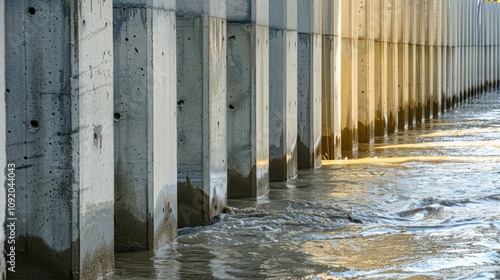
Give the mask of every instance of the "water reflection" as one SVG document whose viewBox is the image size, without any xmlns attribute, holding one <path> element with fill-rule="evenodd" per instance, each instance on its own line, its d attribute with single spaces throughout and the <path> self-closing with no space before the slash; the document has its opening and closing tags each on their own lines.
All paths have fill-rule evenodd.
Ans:
<svg viewBox="0 0 500 280">
<path fill-rule="evenodd" d="M 338 161 L 326 161 L 321 170 L 301 171 L 298 178 L 286 183 L 273 183 L 268 195 L 258 200 L 230 200 L 229 204 L 235 208 L 235 214 L 225 215 L 219 223 L 210 226 L 182 230 L 178 240 L 160 251 L 156 256 L 147 253 L 117 254 L 115 279 L 263 279 L 267 278 L 316 279 L 500 279 L 500 94 L 490 92 L 466 103 L 455 110 L 414 128 L 360 147 L 358 158 Z"/>
</svg>

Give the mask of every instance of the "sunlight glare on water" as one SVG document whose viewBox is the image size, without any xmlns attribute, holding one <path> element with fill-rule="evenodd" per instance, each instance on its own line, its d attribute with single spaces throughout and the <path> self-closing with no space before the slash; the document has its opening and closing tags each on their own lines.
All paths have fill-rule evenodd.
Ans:
<svg viewBox="0 0 500 280">
<path fill-rule="evenodd" d="M 300 171 L 298 178 L 286 183 L 273 183 L 268 195 L 257 200 L 231 200 L 227 203 L 234 208 L 235 214 L 223 214 L 219 223 L 204 227 L 181 229 L 178 240 L 154 254 L 146 252 L 117 254 L 115 279 L 264 279 L 268 278 L 311 279 L 384 279 L 500 279 L 500 93 L 489 92 L 460 105 L 453 111 L 410 129 L 377 141 L 370 145 L 361 145 L 356 159 L 325 161 L 322 168 L 310 171 Z"/>
</svg>

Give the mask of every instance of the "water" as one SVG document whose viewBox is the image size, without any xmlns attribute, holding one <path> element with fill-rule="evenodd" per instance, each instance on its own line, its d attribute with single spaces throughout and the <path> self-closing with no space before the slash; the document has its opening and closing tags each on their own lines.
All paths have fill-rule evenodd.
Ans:
<svg viewBox="0 0 500 280">
<path fill-rule="evenodd" d="M 236 213 L 222 216 L 222 221 L 211 226 L 181 230 L 178 240 L 160 251 L 155 256 L 147 252 L 117 254 L 115 279 L 122 279 L 358 279 L 500 279 L 500 92 L 490 92 L 466 102 L 454 110 L 414 128 L 361 147 L 358 159 L 325 162 L 321 169 L 299 173 L 299 177 L 291 182 L 273 184 L 268 196 L 257 200 L 229 200 L 229 205 L 233 207 Z"/>
</svg>

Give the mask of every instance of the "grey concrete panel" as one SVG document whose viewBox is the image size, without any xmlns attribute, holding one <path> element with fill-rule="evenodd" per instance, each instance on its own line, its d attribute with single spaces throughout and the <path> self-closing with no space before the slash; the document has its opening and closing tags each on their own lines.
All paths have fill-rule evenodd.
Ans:
<svg viewBox="0 0 500 280">
<path fill-rule="evenodd" d="M 322 158 L 321 153 L 321 103 L 322 85 L 321 81 L 322 75 L 322 35 L 311 33 L 298 33 L 298 79 L 297 83 L 298 87 L 298 133 L 297 146 L 298 168 L 306 169 L 320 167 Z"/>
<path fill-rule="evenodd" d="M 116 232 L 115 248 L 119 251 L 158 249 L 177 236 L 177 195 L 176 191 L 177 179 L 176 165 L 172 163 L 176 157 L 176 76 L 175 63 L 176 59 L 175 34 L 175 15 L 173 11 L 151 8 L 122 7 L 114 10 L 115 72 L 115 112 L 115 160 Z M 158 215 L 156 208 L 162 209 Z M 156 240 L 164 240 L 158 244 Z"/>
<path fill-rule="evenodd" d="M 297 9 L 297 0 L 271 0 L 269 3 L 269 10 L 270 14 L 269 19 L 269 27 L 272 29 L 276 29 L 297 30 L 297 16 L 298 18 Z"/>
<path fill-rule="evenodd" d="M 1 24 L 0 27 L 0 170 L 6 170 L 7 165 L 6 158 L 6 137 L 7 133 L 6 124 L 5 84 L 5 24 Z M 7 176 L 5 172 L 0 172 L 0 209 L 7 209 L 6 198 L 6 192 L 9 186 L 5 184 Z M 0 258 L 0 278 L 5 279 L 6 277 L 6 261 L 3 253 Z M 5 7 L 4 0 L 0 0 L 0 22 L 5 23 Z M 6 239 L 6 236 L 3 230 L 0 233 L 0 250 L 3 252 L 4 248 L 4 243 Z M 4 224 L 6 215 L 6 211 L 2 211 L 0 214 L 0 224 Z M 10 246 L 7 244 L 6 252 L 10 255 Z"/>
<path fill-rule="evenodd" d="M 23 171 L 15 173 L 20 185 L 25 186 L 17 189 L 19 226 L 16 230 L 20 247 L 35 248 L 19 255 L 18 265 L 25 268 L 22 273 L 8 276 L 21 278 L 64 277 L 98 278 L 112 271 L 114 267 L 113 232 L 113 136 L 112 102 L 113 94 L 112 7 L 110 2 L 91 1 L 74 5 L 58 1 L 43 2 L 19 1 L 8 1 L 6 8 L 6 50 L 8 54 L 6 63 L 8 70 L 6 80 L 8 127 L 7 141 L 9 162 L 13 162 Z"/>
<path fill-rule="evenodd" d="M 322 26 L 323 0 L 297 0 L 297 9 L 298 13 L 297 17 L 297 28 L 298 32 L 303 33 L 322 33 Z"/>
<path fill-rule="evenodd" d="M 178 62 L 177 66 L 178 84 L 178 144 L 179 150 L 177 162 L 178 166 L 179 227 L 207 225 L 211 223 L 214 217 L 222 212 L 227 200 L 227 159 L 226 150 L 227 144 L 226 121 L 227 117 L 226 94 L 226 25 L 223 19 L 211 17 L 177 17 L 177 32 Z"/>
<path fill-rule="evenodd" d="M 226 18 L 226 0 L 202 0 L 204 1 L 196 0 L 176 0 L 176 16 L 209 16 L 213 17 Z"/>
<path fill-rule="evenodd" d="M 175 11 L 176 7 L 176 0 L 114 0 L 113 3 L 114 7 L 134 7 L 136 8 L 143 7 L 158 8 L 171 11 Z"/>
<path fill-rule="evenodd" d="M 270 166 L 269 170 L 270 174 L 270 181 L 287 181 L 297 175 L 297 31 L 270 29 L 269 58 L 270 75 L 269 82 L 269 105 L 271 109 L 269 119 L 269 142 L 270 146 L 269 155 Z"/>
<path fill-rule="evenodd" d="M 247 197 L 255 197 L 265 194 L 269 187 L 269 109 L 269 28 L 265 26 L 239 24 L 235 23 L 227 25 L 227 68 L 227 99 L 228 109 L 227 113 L 228 153 L 228 198 Z"/>
<path fill-rule="evenodd" d="M 246 24 L 250 23 L 260 25 L 269 26 L 269 0 L 229 0 L 226 5 L 226 14 L 228 22 L 240 23 L 241 24 Z"/>
</svg>

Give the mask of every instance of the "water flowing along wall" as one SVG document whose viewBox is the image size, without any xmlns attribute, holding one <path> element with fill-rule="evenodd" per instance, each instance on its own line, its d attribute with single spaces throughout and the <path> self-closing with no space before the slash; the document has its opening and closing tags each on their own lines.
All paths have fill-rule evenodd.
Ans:
<svg viewBox="0 0 500 280">
<path fill-rule="evenodd" d="M 57 278 L 96 279 L 114 271 L 114 251 L 158 250 L 176 238 L 178 228 L 209 225 L 218 220 L 226 208 L 228 198 L 255 198 L 266 195 L 272 181 L 285 181 L 295 178 L 300 168 L 311 169 L 319 167 L 322 159 L 336 159 L 355 156 L 359 145 L 409 128 L 453 109 L 460 103 L 500 84 L 500 3 L 463 0 L 206 0 L 90 0 L 60 1 L 0 0 L 0 162 L 2 187 L 0 222 L 7 224 L 4 233 L 0 233 L 6 253 L 0 261 L 0 272 L 13 279 Z"/>
</svg>

